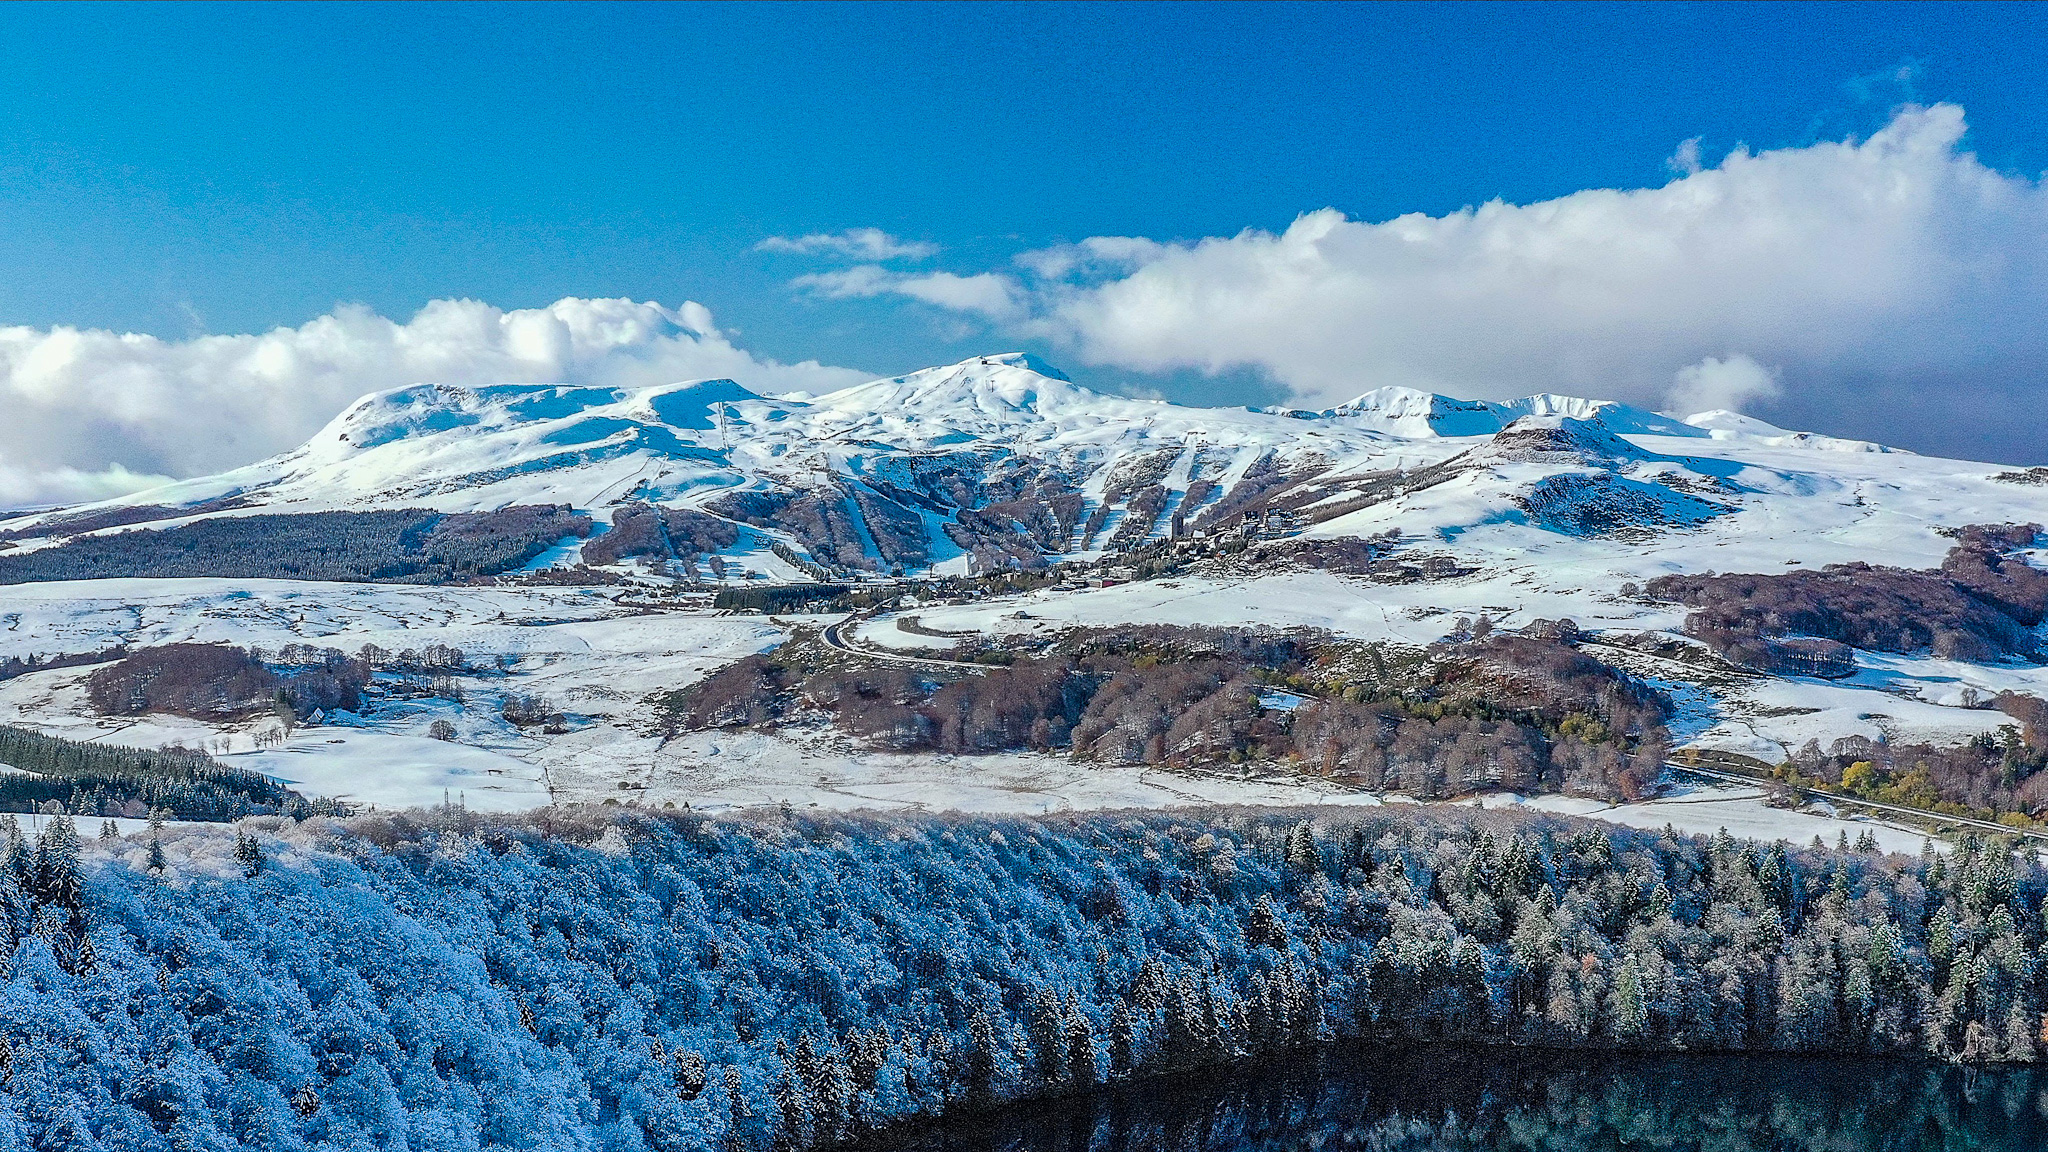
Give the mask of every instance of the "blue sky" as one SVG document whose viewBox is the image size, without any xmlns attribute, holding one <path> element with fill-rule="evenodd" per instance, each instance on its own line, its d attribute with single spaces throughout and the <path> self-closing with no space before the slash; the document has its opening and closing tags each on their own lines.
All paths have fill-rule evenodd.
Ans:
<svg viewBox="0 0 2048 1152">
<path fill-rule="evenodd" d="M 1164 356 L 1053 314 L 1065 306 L 1016 261 L 1101 236 L 1191 243 L 1256 229 L 1276 234 L 1323 207 L 1365 224 L 1418 212 L 1437 219 L 1495 199 L 1526 206 L 1594 189 L 1664 187 L 1696 157 L 1710 171 L 1739 145 L 1763 153 L 1870 139 L 1906 105 L 1955 105 L 1968 122 L 1947 153 L 2030 189 L 2048 163 L 2048 9 L 1997 5 L 831 5 L 215 6 L 0 6 L 0 324 L 147 332 L 170 341 L 304 324 L 351 303 L 402 323 L 430 301 L 464 297 L 513 311 L 574 297 L 704 304 L 729 339 L 756 356 L 886 373 L 1022 345 L 1101 383 L 1203 402 L 1317 401 L 1376 374 L 1480 392 L 1508 386 L 1487 365 L 1355 366 L 1339 381 L 1236 347 Z M 1748 355 L 1778 384 L 1732 387 L 1764 412 L 1809 420 L 1845 411 L 1841 357 L 1715 332 L 1658 360 L 1629 361 L 1608 393 L 1648 401 L 1685 365 Z M 853 260 L 760 248 L 764 240 L 871 227 L 937 252 L 879 264 L 892 279 L 822 282 Z M 1016 282 L 1006 308 L 933 302 L 901 288 L 907 268 Z M 2018 458 L 2048 445 L 1960 426 L 1933 436 L 1914 421 L 1926 447 Z M 1825 403 L 1800 404 L 1807 359 L 1838 366 Z M 1832 426 L 1861 435 L 1890 427 L 1849 413 Z M 118 462 L 100 450 L 72 462 L 88 470 Z M 1593 365 L 1563 380 L 1600 390 Z"/>
</svg>

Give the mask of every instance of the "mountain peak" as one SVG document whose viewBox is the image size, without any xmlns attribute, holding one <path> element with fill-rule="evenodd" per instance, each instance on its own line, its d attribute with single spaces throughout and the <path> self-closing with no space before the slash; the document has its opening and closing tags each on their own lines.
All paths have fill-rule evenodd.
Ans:
<svg viewBox="0 0 2048 1152">
<path fill-rule="evenodd" d="M 1555 414 L 1521 416 L 1493 436 L 1489 444 L 1473 453 L 1474 458 L 1508 461 L 1545 461 L 1568 460 L 1604 463 L 1643 456 L 1642 451 L 1629 444 L 1598 420 Z"/>
<path fill-rule="evenodd" d="M 1739 412 L 1718 409 L 1694 414 L 1686 418 L 1686 424 L 1715 439 L 1746 438 L 1773 447 L 1794 447 L 1831 451 L 1913 455 L 1910 451 L 1868 441 L 1835 437 L 1814 433 L 1788 430 Z"/>
<path fill-rule="evenodd" d="M 435 384 L 412 385 L 366 395 L 344 410 L 312 443 L 360 453 L 398 442 L 466 428 L 486 432 L 555 425 L 558 433 L 565 422 L 604 422 L 621 427 L 632 421 L 690 430 L 710 429 L 712 405 L 757 400 L 761 397 L 730 379 L 703 379 L 629 390 L 564 384 L 505 384 L 470 387 Z"/>
<path fill-rule="evenodd" d="M 958 428 L 989 429 L 1018 421 L 1031 422 L 1056 414 L 1091 409 L 1107 411 L 1133 402 L 1099 394 L 1075 384 L 1056 368 L 1025 352 L 983 356 L 850 387 L 809 400 L 810 405 L 891 421 L 902 420 L 925 424 L 944 423 Z"/>
<path fill-rule="evenodd" d="M 983 363 L 1023 369 L 1054 380 L 1071 383 L 1072 379 L 1058 368 L 1028 352 L 1014 352 L 997 354 L 976 358 Z"/>
<path fill-rule="evenodd" d="M 1701 437 L 1702 430 L 1666 416 L 1613 401 L 1545 393 L 1504 401 L 1461 399 L 1407 387 L 1391 386 L 1371 390 L 1341 405 L 1323 411 L 1319 416 L 1406 438 L 1487 436 L 1496 434 L 1525 417 L 1566 417 L 1598 424 L 1611 432 L 1620 434 Z"/>
</svg>

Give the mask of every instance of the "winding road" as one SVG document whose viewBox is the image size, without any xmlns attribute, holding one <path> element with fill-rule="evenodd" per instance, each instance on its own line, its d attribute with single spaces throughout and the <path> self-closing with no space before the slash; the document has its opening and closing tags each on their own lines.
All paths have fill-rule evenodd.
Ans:
<svg viewBox="0 0 2048 1152">
<path fill-rule="evenodd" d="M 1720 781 L 1760 787 L 1782 786 L 1805 798 L 1822 801 L 1831 805 L 1867 808 L 1878 812 L 1930 822 L 2048 841 L 2048 831 L 2014 827 L 1969 817 L 1954 816 L 1937 812 L 1786 785 L 1779 781 L 1730 771 L 1668 761 L 1667 769 L 1701 776 Z"/>
<path fill-rule="evenodd" d="M 826 646 L 851 654 L 907 665 L 963 670 L 979 674 L 985 673 L 993 666 L 968 661 L 946 660 L 905 655 L 882 648 L 855 644 L 848 639 L 842 630 L 859 623 L 863 618 L 857 614 L 847 619 L 827 626 L 820 637 Z"/>
</svg>

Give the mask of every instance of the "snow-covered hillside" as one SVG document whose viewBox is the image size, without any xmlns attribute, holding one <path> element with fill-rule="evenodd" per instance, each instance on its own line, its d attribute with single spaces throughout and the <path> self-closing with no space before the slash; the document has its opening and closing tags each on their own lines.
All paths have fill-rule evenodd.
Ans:
<svg viewBox="0 0 2048 1152">
<path fill-rule="evenodd" d="M 699 509 L 737 525 L 732 578 L 749 568 L 795 578 L 769 547 L 838 573 L 969 572 L 1106 556 L 1239 523 L 1243 513 L 1275 508 L 1309 536 L 1367 535 L 1393 530 L 1499 560 L 1562 554 L 1615 571 L 1650 572 L 1698 563 L 1719 568 L 1864 558 L 1878 545 L 1896 562 L 1939 557 L 1942 525 L 2035 519 L 2045 490 L 1996 478 L 2007 470 L 1783 430 L 1727 412 L 1681 420 L 1612 403 L 1543 394 L 1509 402 L 1469 401 L 1386 387 L 1324 412 L 1199 408 L 1095 394 L 1022 353 L 980 358 L 816 396 L 763 397 L 722 379 L 635 390 L 523 384 L 469 389 L 423 384 L 363 397 L 299 449 L 246 467 L 99 504 L 37 514 L 0 525 L 17 547 L 32 550 L 77 533 L 172 527 L 198 518 L 338 510 L 484 511 L 518 505 L 570 505 L 603 525 L 628 503 Z M 580 547 L 571 540 L 537 563 L 574 564 Z"/>
</svg>

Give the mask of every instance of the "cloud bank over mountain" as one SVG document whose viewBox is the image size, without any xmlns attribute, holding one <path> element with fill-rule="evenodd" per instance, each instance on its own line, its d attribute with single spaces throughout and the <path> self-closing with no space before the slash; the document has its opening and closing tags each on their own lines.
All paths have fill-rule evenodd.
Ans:
<svg viewBox="0 0 2048 1152">
<path fill-rule="evenodd" d="M 1329 209 L 1306 213 L 1284 230 L 1168 243 L 1133 237 L 1099 237 L 1019 256 L 1017 266 L 956 303 L 925 289 L 929 274 L 868 272 L 849 295 L 889 292 L 992 317 L 1007 330 L 1047 339 L 1087 364 L 1145 372 L 1260 370 L 1312 407 L 1340 401 L 1369 388 L 1393 384 L 1486 399 L 1546 391 L 1605 396 L 1650 406 L 1751 407 L 1792 422 L 1960 454 L 2048 458 L 2043 432 L 1997 414 L 2036 395 L 2048 352 L 2048 195 L 2040 180 L 1992 171 L 1967 150 L 1961 107 L 1905 108 L 1872 137 L 1757 153 L 1741 149 L 1706 167 L 1694 143 L 1673 158 L 1671 182 L 1642 190 L 1587 190 L 1528 206 L 1495 202 L 1440 217 L 1413 214 L 1371 224 Z"/>
<path fill-rule="evenodd" d="M 867 380 L 871 374 L 807 362 L 786 365 L 754 356 L 721 334 L 708 310 L 693 301 L 675 309 L 633 300 L 565 298 L 545 308 L 506 311 L 474 300 L 437 300 L 402 324 L 358 307 L 345 307 L 300 326 L 251 335 L 210 335 L 179 341 L 100 330 L 0 327 L 0 399 L 10 416 L 0 427 L 0 505 L 11 506 L 101 498 L 150 486 L 167 476 L 189 476 L 243 463 L 292 447 L 365 392 L 420 382 L 472 385 L 507 382 L 567 382 L 606 386 L 630 386 L 727 376 L 764 392 L 825 391 Z"/>
<path fill-rule="evenodd" d="M 1728 156 L 1709 165 L 1694 142 L 1678 149 L 1668 184 L 1639 190 L 1587 190 L 1528 206 L 1495 202 L 1442 216 L 1412 214 L 1373 224 L 1323 208 L 1282 229 L 1182 241 L 1103 236 L 1025 252 L 1000 269 L 903 267 L 938 256 L 938 246 L 867 228 L 763 241 L 759 248 L 834 265 L 791 281 L 813 300 L 896 299 L 945 314 L 955 336 L 1042 343 L 1083 364 L 1139 373 L 1260 373 L 1317 408 L 1390 384 L 1489 400 L 1546 391 L 1610 398 L 1663 410 L 1744 409 L 1777 422 L 1972 459 L 2048 462 L 2048 426 L 2035 419 L 2048 369 L 2048 190 L 2039 178 L 1993 171 L 1967 149 L 1962 108 L 1906 107 L 1872 137 Z M 870 375 L 811 362 L 780 364 L 735 345 L 702 305 L 568 298 L 542 309 L 506 310 L 473 300 L 437 300 L 403 322 L 348 306 L 294 328 L 176 340 L 93 329 L 0 327 L 0 505 L 92 499 L 243 463 L 294 445 L 361 393 L 419 382 L 637 384 L 726 375 L 763 391 L 824 393 Z"/>
</svg>

